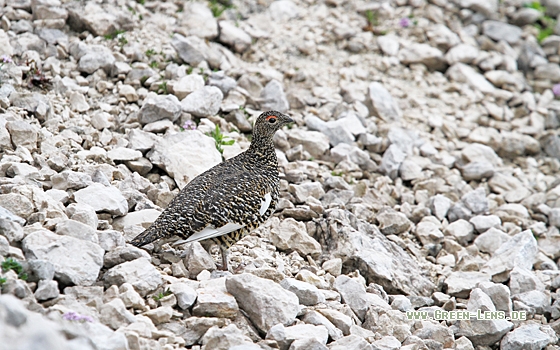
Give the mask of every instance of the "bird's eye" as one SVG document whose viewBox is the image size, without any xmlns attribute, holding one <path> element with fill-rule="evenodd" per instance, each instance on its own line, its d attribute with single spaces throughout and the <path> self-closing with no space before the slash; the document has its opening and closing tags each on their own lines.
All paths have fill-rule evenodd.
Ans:
<svg viewBox="0 0 560 350">
<path fill-rule="evenodd" d="M 273 116 L 272 116 L 268 118 L 267 117 L 268 122 L 272 124 L 276 122 L 277 118 Z"/>
</svg>

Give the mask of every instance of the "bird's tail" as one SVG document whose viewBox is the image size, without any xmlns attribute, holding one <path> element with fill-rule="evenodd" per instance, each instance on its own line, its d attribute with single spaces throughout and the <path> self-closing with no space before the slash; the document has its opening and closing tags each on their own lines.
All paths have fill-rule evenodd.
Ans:
<svg viewBox="0 0 560 350">
<path fill-rule="evenodd" d="M 131 244 L 137 247 L 140 247 L 153 242 L 154 241 L 159 238 L 156 231 L 151 227 L 150 227 L 131 240 L 130 243 Z"/>
</svg>

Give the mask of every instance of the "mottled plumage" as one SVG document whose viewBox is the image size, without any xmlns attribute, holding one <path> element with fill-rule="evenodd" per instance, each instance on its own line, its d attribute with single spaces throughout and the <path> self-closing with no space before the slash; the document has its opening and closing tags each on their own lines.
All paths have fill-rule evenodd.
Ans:
<svg viewBox="0 0 560 350">
<path fill-rule="evenodd" d="M 226 250 L 244 236 L 269 218 L 275 210 L 279 194 L 279 183 L 278 164 L 272 140 L 275 132 L 288 123 L 293 122 L 292 118 L 275 111 L 269 111 L 260 115 L 255 123 L 252 142 L 248 150 L 215 166 L 198 176 L 186 185 L 150 227 L 131 241 L 134 246 L 142 246 L 161 238 L 165 238 L 177 235 L 182 239 L 179 243 L 211 239 L 222 249 L 223 268 L 227 269 Z"/>
</svg>

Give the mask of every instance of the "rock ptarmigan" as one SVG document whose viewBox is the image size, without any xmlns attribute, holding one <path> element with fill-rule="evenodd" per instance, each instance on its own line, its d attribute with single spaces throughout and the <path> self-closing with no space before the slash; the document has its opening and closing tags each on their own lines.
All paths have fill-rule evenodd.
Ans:
<svg viewBox="0 0 560 350">
<path fill-rule="evenodd" d="M 278 163 L 272 139 L 276 131 L 294 120 L 278 111 L 268 111 L 261 114 L 255 122 L 251 144 L 246 151 L 217 165 L 196 177 L 183 188 L 151 226 L 132 240 L 131 244 L 139 247 L 150 243 L 158 239 L 178 236 L 182 239 L 172 244 L 174 245 L 211 239 L 220 247 L 222 258 L 222 268 L 227 271 L 227 249 L 269 218 L 275 210 L 279 194 L 279 180 Z"/>
</svg>

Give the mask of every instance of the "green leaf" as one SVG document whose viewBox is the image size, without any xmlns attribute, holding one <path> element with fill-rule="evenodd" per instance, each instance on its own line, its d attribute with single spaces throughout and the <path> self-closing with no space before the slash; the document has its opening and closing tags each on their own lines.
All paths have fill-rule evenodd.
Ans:
<svg viewBox="0 0 560 350">
<path fill-rule="evenodd" d="M 222 141 L 222 145 L 226 145 L 229 146 L 234 144 L 235 140 L 229 140 L 227 141 Z"/>
</svg>

